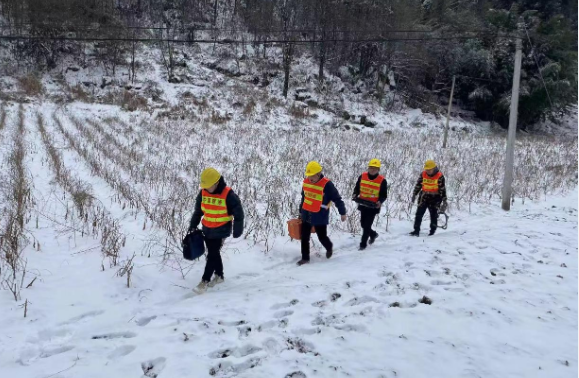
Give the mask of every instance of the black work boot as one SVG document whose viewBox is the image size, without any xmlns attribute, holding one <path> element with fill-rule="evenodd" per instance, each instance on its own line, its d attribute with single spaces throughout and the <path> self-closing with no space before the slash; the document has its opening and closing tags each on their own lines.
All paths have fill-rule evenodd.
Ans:
<svg viewBox="0 0 579 378">
<path fill-rule="evenodd" d="M 302 258 L 302 259 L 297 262 L 297 265 L 300 266 L 305 265 L 303 264 L 307 264 L 311 261 L 309 260 L 310 259 L 306 260 Z"/>
<path fill-rule="evenodd" d="M 431 231 L 430 229 L 429 236 L 430 236 L 434 235 L 436 231 L 437 230 L 433 229 Z"/>
<path fill-rule="evenodd" d="M 415 230 L 409 233 L 410 236 L 414 236 L 418 237 L 419 235 L 419 231 Z"/>
<path fill-rule="evenodd" d="M 369 244 L 372 245 L 378 237 L 380 235 L 376 232 L 373 232 L 375 233 L 371 236 L 370 236 L 369 240 Z"/>
<path fill-rule="evenodd" d="M 367 247 L 366 245 L 362 244 L 359 245 L 359 250 L 362 251 L 366 249 Z"/>
<path fill-rule="evenodd" d="M 327 249 L 326 255 L 327 259 L 331 258 L 333 254 L 333 249 L 329 249 L 328 251 Z"/>
</svg>

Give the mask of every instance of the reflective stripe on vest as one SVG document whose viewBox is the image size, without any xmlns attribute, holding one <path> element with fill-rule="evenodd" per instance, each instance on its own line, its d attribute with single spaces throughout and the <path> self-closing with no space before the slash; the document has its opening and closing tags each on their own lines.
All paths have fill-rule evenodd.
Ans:
<svg viewBox="0 0 579 378">
<path fill-rule="evenodd" d="M 307 211 L 314 213 L 319 212 L 321 208 L 327 208 L 327 205 L 322 205 L 323 197 L 323 191 L 325 186 L 330 180 L 324 177 L 314 184 L 308 178 L 304 179 L 302 188 L 304 193 L 304 200 L 302 208 Z"/>
<path fill-rule="evenodd" d="M 226 187 L 221 194 L 212 194 L 205 190 L 202 191 L 202 200 L 201 207 L 203 214 L 202 224 L 206 227 L 211 228 L 216 228 L 224 225 L 231 221 L 234 218 L 228 214 L 226 203 L 226 199 L 228 194 L 231 189 L 230 187 Z"/>
<path fill-rule="evenodd" d="M 381 185 L 384 178 L 383 176 L 379 175 L 373 180 L 370 179 L 368 173 L 364 172 L 362 175 L 360 183 L 360 198 L 369 201 L 374 202 L 378 202 L 379 194 Z"/>
<path fill-rule="evenodd" d="M 427 175 L 426 171 L 423 171 L 422 176 L 422 191 L 428 193 L 438 193 L 439 189 L 438 181 L 442 175 L 441 171 L 437 172 L 433 177 Z"/>
</svg>

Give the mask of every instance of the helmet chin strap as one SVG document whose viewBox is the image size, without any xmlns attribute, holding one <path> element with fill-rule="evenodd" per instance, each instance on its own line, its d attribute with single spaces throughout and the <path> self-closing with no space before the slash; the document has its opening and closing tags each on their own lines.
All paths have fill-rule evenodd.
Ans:
<svg viewBox="0 0 579 378">
<path fill-rule="evenodd" d="M 320 180 L 321 174 L 319 173 L 315 175 L 310 177 L 310 181 L 313 183 L 317 183 Z M 316 177 L 315 181 L 311 179 L 314 177 Z"/>
</svg>

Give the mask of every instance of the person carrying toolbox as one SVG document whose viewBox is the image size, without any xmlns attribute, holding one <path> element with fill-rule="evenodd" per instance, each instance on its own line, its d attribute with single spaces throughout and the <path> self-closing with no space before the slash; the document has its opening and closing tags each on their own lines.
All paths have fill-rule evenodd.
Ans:
<svg viewBox="0 0 579 378">
<path fill-rule="evenodd" d="M 202 279 L 197 288 L 197 292 L 204 292 L 208 287 L 212 287 L 224 281 L 223 263 L 220 253 L 224 240 L 232 234 L 234 238 L 238 238 L 242 235 L 244 226 L 244 213 L 240 199 L 226 183 L 220 173 L 215 168 L 206 168 L 201 174 L 200 191 L 196 199 L 195 209 L 191 219 L 188 232 L 193 233 L 201 222 L 205 241 L 207 248 L 207 261 Z"/>
<path fill-rule="evenodd" d="M 375 218 L 379 214 L 382 204 L 387 200 L 387 181 L 380 173 L 381 162 L 377 159 L 373 159 L 369 162 L 367 172 L 364 172 L 358 179 L 353 194 L 352 200 L 358 203 L 358 209 L 361 214 L 360 222 L 363 231 L 359 250 L 363 250 L 367 248 L 368 243 L 372 245 L 378 236 L 377 232 L 371 229 Z"/>
<path fill-rule="evenodd" d="M 329 260 L 333 253 L 333 245 L 327 234 L 327 227 L 329 223 L 329 212 L 332 201 L 337 206 L 342 222 L 346 221 L 346 207 L 338 191 L 332 182 L 322 174 L 322 167 L 317 161 L 311 161 L 306 165 L 305 177 L 302 186 L 302 193 L 300 206 L 301 228 L 301 248 L 302 258 L 297 263 L 298 267 L 310 262 L 310 241 L 312 226 L 314 227 L 319 240 L 326 250 L 326 256 Z"/>
</svg>

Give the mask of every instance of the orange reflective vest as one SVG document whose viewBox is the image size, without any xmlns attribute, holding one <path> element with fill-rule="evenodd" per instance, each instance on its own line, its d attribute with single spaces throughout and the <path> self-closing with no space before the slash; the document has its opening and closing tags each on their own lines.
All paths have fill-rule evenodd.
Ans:
<svg viewBox="0 0 579 378">
<path fill-rule="evenodd" d="M 221 194 L 211 194 L 206 190 L 202 190 L 202 199 L 201 208 L 203 212 L 203 217 L 202 222 L 203 226 L 210 228 L 216 228 L 224 225 L 231 221 L 234 218 L 228 214 L 226 203 L 227 196 L 231 189 L 230 187 L 226 187 Z"/>
<path fill-rule="evenodd" d="M 436 193 L 436 195 L 439 191 L 439 187 L 438 182 L 442 174 L 440 171 L 438 172 L 433 176 L 432 177 L 427 174 L 426 171 L 423 171 L 422 176 L 422 191 L 426 193 Z"/>
<path fill-rule="evenodd" d="M 313 184 L 308 178 L 304 179 L 302 188 L 304 193 L 304 201 L 302 207 L 305 210 L 310 212 L 315 213 L 319 212 L 322 207 L 325 208 L 328 206 L 322 205 L 323 199 L 323 192 L 325 186 L 330 180 L 324 177 L 317 182 Z"/>
<path fill-rule="evenodd" d="M 360 183 L 360 193 L 359 197 L 362 199 L 373 202 L 378 202 L 380 189 L 381 185 L 384 180 L 383 176 L 379 175 L 373 180 L 370 179 L 368 173 L 364 172 L 362 175 Z"/>
</svg>

